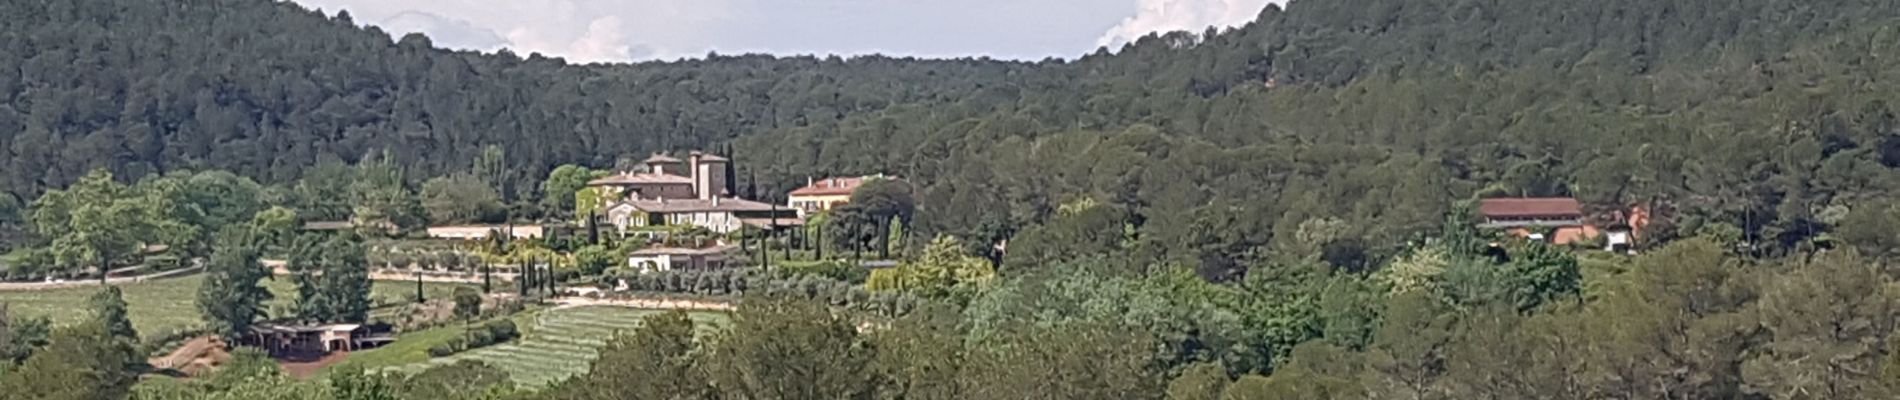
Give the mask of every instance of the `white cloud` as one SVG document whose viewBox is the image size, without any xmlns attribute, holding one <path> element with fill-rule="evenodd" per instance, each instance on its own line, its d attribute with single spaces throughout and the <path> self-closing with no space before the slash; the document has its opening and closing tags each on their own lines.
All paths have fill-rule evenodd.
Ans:
<svg viewBox="0 0 1900 400">
<path fill-rule="evenodd" d="M 872 0 L 279 0 L 332 12 L 347 10 L 361 23 L 379 25 L 396 36 L 417 31 L 429 35 L 437 46 L 456 49 L 490 51 L 507 48 L 518 54 L 538 53 L 575 62 L 665 60 L 702 56 L 712 51 L 724 54 L 759 52 L 778 54 L 884 54 L 931 57 L 990 56 L 1019 59 L 1078 56 L 1090 52 L 1093 40 L 1120 20 L 1136 13 L 1136 0 L 962 0 L 946 1 Z M 1251 17 L 1259 8 L 1240 13 Z M 1260 3 L 1268 0 L 1232 0 Z"/>
<path fill-rule="evenodd" d="M 435 45 L 448 48 L 493 51 L 509 45 L 508 41 L 492 30 L 476 26 L 465 20 L 448 18 L 431 13 L 413 10 L 408 10 L 382 20 L 375 24 L 394 36 L 398 37 L 411 33 L 422 33 L 428 36 Z"/>
<path fill-rule="evenodd" d="M 632 59 L 631 48 L 625 34 L 622 20 L 616 16 L 607 16 L 594 19 L 587 24 L 587 29 L 575 39 L 561 43 L 538 42 L 539 34 L 528 28 L 518 28 L 509 34 L 515 43 L 522 43 L 524 48 L 560 56 L 577 63 L 616 62 L 624 62 Z"/>
<path fill-rule="evenodd" d="M 1150 33 L 1184 30 L 1198 32 L 1210 26 L 1229 27 L 1238 26 L 1254 20 L 1268 3 L 1284 3 L 1284 0 L 1137 0 L 1139 7 L 1137 14 L 1127 18 L 1097 39 L 1097 46 L 1106 46 L 1113 50 Z"/>
</svg>

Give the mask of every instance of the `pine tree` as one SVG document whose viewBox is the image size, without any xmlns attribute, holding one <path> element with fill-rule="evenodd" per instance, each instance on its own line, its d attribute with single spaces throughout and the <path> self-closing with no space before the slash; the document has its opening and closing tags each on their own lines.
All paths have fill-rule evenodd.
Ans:
<svg viewBox="0 0 1900 400">
<path fill-rule="evenodd" d="M 105 328 L 108 335 L 132 343 L 138 343 L 139 337 L 128 316 L 127 304 L 124 299 L 122 291 L 117 286 L 105 286 L 101 291 L 95 294 L 88 300 L 95 319 Z"/>
<path fill-rule="evenodd" d="M 270 270 L 259 263 L 260 253 L 252 236 L 247 232 L 248 228 L 234 228 L 222 232 L 213 248 L 213 253 L 205 268 L 205 277 L 197 295 L 197 305 L 208 325 L 229 340 L 250 331 L 251 324 L 260 319 L 267 318 L 266 305 L 274 296 L 269 290 L 261 285 L 261 280 L 269 278 Z"/>
</svg>

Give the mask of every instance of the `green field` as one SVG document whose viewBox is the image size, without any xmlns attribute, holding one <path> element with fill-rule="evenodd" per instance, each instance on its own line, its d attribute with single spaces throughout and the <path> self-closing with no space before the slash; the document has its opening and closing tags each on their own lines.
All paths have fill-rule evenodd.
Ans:
<svg viewBox="0 0 1900 400">
<path fill-rule="evenodd" d="M 146 337 L 153 337 L 178 330 L 195 328 L 201 325 L 200 314 L 195 303 L 198 287 L 203 278 L 199 274 L 182 277 L 119 285 L 128 304 L 128 313 L 136 328 Z M 100 289 L 95 286 L 45 290 L 0 291 L 0 302 L 8 305 L 12 317 L 48 317 L 57 325 L 73 324 L 90 315 L 86 310 L 86 299 Z M 414 282 L 378 281 L 373 286 L 372 300 L 382 305 L 408 301 L 414 295 Z M 296 295 L 293 284 L 287 279 L 280 277 L 265 283 L 277 296 L 272 305 L 271 309 L 286 309 L 292 304 Z M 456 285 L 444 283 L 424 283 L 425 294 L 431 298 L 446 298 Z"/>
<path fill-rule="evenodd" d="M 524 316 L 517 321 L 529 320 L 533 325 L 523 327 L 526 336 L 514 342 L 477 349 L 447 357 L 430 359 L 397 367 L 392 370 L 410 373 L 463 360 L 479 360 L 507 372 L 518 384 L 529 387 L 541 387 L 551 382 L 586 372 L 602 346 L 616 332 L 636 327 L 643 317 L 664 312 L 657 310 L 646 310 L 617 307 L 582 307 L 549 310 Z M 725 327 L 729 322 L 728 314 L 716 312 L 691 312 L 690 316 L 704 332 Z M 407 335 L 389 348 L 373 350 L 351 355 L 351 362 L 359 361 L 359 357 L 385 358 L 376 352 L 409 354 L 397 347 L 412 339 Z M 425 343 L 430 335 L 425 335 L 416 341 Z"/>
</svg>

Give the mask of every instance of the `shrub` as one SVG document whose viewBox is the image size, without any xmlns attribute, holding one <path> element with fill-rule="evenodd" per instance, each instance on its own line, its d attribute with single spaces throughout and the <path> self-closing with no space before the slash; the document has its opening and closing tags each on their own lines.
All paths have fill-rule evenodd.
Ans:
<svg viewBox="0 0 1900 400">
<path fill-rule="evenodd" d="M 479 328 L 469 330 L 465 332 L 465 345 L 469 348 L 478 348 L 486 346 L 495 342 L 494 338 L 488 330 Z"/>
<path fill-rule="evenodd" d="M 503 319 L 484 324 L 483 328 L 490 334 L 488 335 L 497 343 L 512 340 L 519 336 L 518 326 L 511 320 Z"/>
<path fill-rule="evenodd" d="M 618 277 L 627 283 L 628 291 L 640 293 L 654 293 L 719 297 L 759 294 L 770 296 L 785 296 L 818 301 L 846 308 L 894 316 L 908 311 L 912 307 L 896 305 L 894 299 L 910 297 L 907 293 L 892 292 L 875 294 L 868 292 L 859 284 L 833 279 L 823 274 L 803 274 L 774 271 L 770 273 L 756 269 L 726 269 L 705 271 L 681 270 Z"/>
<path fill-rule="evenodd" d="M 12 251 L 4 256 L 0 256 L 0 266 L 4 266 L 8 280 L 25 280 L 38 279 L 54 268 L 54 256 L 51 251 L 43 248 L 21 248 Z"/>
<path fill-rule="evenodd" d="M 575 254 L 575 262 L 581 273 L 590 275 L 599 274 L 615 264 L 620 258 L 616 252 L 604 246 L 596 245 L 582 246 Z"/>
<path fill-rule="evenodd" d="M 448 341 L 451 347 L 458 351 L 464 351 L 470 348 L 468 340 L 465 338 L 453 338 Z"/>
<path fill-rule="evenodd" d="M 433 345 L 428 350 L 428 354 L 432 357 L 446 357 L 455 354 L 457 351 L 452 348 L 448 343 Z"/>
<path fill-rule="evenodd" d="M 846 262 L 829 260 L 825 261 L 784 261 L 775 270 L 780 278 L 797 278 L 807 276 L 820 276 L 834 280 L 855 283 L 861 283 L 868 277 L 868 272 L 865 268 L 854 266 Z"/>
<path fill-rule="evenodd" d="M 500 319 L 467 329 L 462 337 L 452 338 L 444 343 L 431 347 L 427 352 L 433 357 L 443 357 L 466 351 L 508 342 L 519 337 L 518 327 L 512 320 Z"/>
<path fill-rule="evenodd" d="M 475 318 L 480 315 L 480 311 L 482 300 L 482 296 L 475 288 L 466 286 L 458 286 L 453 290 L 452 297 L 454 305 L 454 314 L 458 317 L 466 320 Z"/>
</svg>

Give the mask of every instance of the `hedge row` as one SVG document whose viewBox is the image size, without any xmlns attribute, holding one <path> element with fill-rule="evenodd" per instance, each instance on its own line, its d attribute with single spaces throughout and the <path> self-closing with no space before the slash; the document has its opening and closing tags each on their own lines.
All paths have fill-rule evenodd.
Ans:
<svg viewBox="0 0 1900 400">
<path fill-rule="evenodd" d="M 433 357 L 444 357 L 466 351 L 511 341 L 519 336 L 518 328 L 512 320 L 505 319 L 488 322 L 467 330 L 463 337 L 453 338 L 446 342 L 430 347 L 428 353 Z"/>
<path fill-rule="evenodd" d="M 628 276 L 604 277 L 603 286 L 613 288 L 623 281 L 628 292 L 719 297 L 736 297 L 748 295 L 785 296 L 826 302 L 834 306 L 887 316 L 897 316 L 908 312 L 916 306 L 916 300 L 910 296 L 892 292 L 870 292 L 857 283 L 832 279 L 825 274 L 769 273 L 756 269 L 723 269 L 719 270 L 678 270 Z"/>
</svg>

